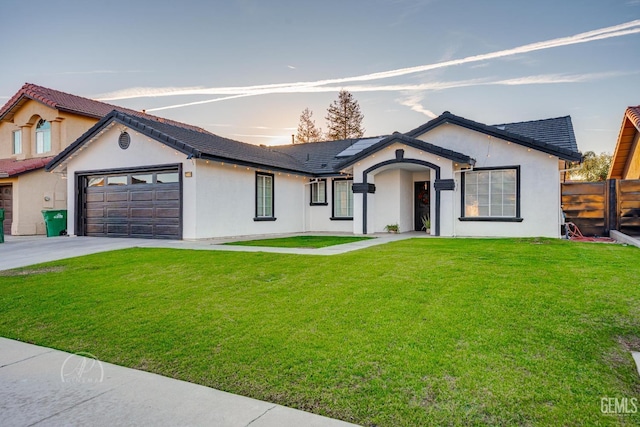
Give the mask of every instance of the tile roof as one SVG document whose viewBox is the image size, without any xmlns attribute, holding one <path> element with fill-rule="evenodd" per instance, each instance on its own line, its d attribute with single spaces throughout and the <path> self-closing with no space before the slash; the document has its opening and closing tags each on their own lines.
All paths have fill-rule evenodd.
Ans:
<svg viewBox="0 0 640 427">
<path fill-rule="evenodd" d="M 570 115 L 562 117 L 531 121 L 493 125 L 494 127 L 513 133 L 576 152 L 578 151 L 577 145 Z"/>
<path fill-rule="evenodd" d="M 626 115 L 632 122 L 636 128 L 640 130 L 640 105 L 634 107 L 632 106 L 627 108 Z"/>
<path fill-rule="evenodd" d="M 43 157 L 41 158 L 34 158 L 25 160 L 5 159 L 0 159 L 0 178 L 12 177 L 23 173 L 42 168 L 54 158 L 52 157 Z"/>
<path fill-rule="evenodd" d="M 626 109 L 618 136 L 614 153 L 613 153 L 611 165 L 608 174 L 608 179 L 634 179 L 629 174 L 629 166 L 639 158 L 635 146 L 636 137 L 640 130 L 640 105 L 638 106 L 631 106 Z"/>
<path fill-rule="evenodd" d="M 570 120 L 564 120 L 564 125 L 559 125 L 553 118 L 549 124 L 546 120 L 539 120 L 531 122 L 522 122 L 528 125 L 510 124 L 491 126 L 470 120 L 445 111 L 443 114 L 421 126 L 406 133 L 409 137 L 416 137 L 445 123 L 450 123 L 524 146 L 553 155 L 565 160 L 580 161 L 582 157 L 575 144 L 575 138 Z M 507 129 L 511 125 L 524 133 L 533 134 L 533 129 L 537 126 L 548 130 L 537 135 L 547 140 L 540 140 L 528 135 L 516 133 Z M 554 137 L 548 132 L 550 128 L 563 129 L 564 140 L 562 136 Z M 576 148 L 567 148 L 569 145 Z"/>
<path fill-rule="evenodd" d="M 309 173 L 305 165 L 292 156 L 266 147 L 262 147 L 225 138 L 208 132 L 180 127 L 168 122 L 161 122 L 127 114 L 120 111 L 114 110 L 102 119 L 77 140 L 66 148 L 47 165 L 47 170 L 52 170 L 83 145 L 111 121 L 116 121 L 128 127 L 157 140 L 189 156 L 206 159 L 268 169 L 276 169 L 305 174 Z"/>
<path fill-rule="evenodd" d="M 335 157 L 340 153 L 358 141 L 358 139 L 316 142 L 277 146 L 272 147 L 272 150 L 287 154 L 294 158 L 310 172 L 316 175 L 330 174 L 333 175 L 339 170 L 338 166 L 342 159 Z"/>
<path fill-rule="evenodd" d="M 105 116 L 115 109 L 131 115 L 157 121 L 171 123 L 173 125 L 205 132 L 207 131 L 199 127 L 147 114 L 142 112 L 113 105 L 99 101 L 74 95 L 60 91 L 29 83 L 25 83 L 22 87 L 0 110 L 0 120 L 12 120 L 16 108 L 23 104 L 28 99 L 34 100 L 55 109 L 80 115 L 92 117 L 99 119 Z"/>
</svg>

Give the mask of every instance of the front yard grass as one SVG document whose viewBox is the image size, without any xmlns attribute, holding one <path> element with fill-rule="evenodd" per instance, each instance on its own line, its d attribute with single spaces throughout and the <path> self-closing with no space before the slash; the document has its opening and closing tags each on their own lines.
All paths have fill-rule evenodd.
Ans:
<svg viewBox="0 0 640 427">
<path fill-rule="evenodd" d="M 228 245 L 250 246 L 271 247 L 298 248 L 319 248 L 372 239 L 369 237 L 342 236 L 320 236 L 304 235 L 302 236 L 296 236 L 280 238 L 275 238 L 241 241 L 225 243 Z"/>
<path fill-rule="evenodd" d="M 253 253 L 134 248 L 50 263 L 0 277 L 0 336 L 74 352 L 89 352 L 102 360 L 152 372 L 365 425 L 639 425 L 640 415 L 602 415 L 600 398 L 638 398 L 640 383 L 629 349 L 640 350 L 640 251 L 633 247 L 548 240 L 413 239 L 330 257 Z"/>
</svg>

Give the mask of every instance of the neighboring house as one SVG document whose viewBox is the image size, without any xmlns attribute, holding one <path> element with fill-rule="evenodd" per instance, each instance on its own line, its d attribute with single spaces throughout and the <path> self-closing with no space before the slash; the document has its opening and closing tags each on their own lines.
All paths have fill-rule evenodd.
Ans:
<svg viewBox="0 0 640 427">
<path fill-rule="evenodd" d="M 640 106 L 636 106 L 627 108 L 624 116 L 608 176 L 608 179 L 640 179 Z"/>
<path fill-rule="evenodd" d="M 447 112 L 410 132 L 379 137 L 270 147 L 255 146 L 220 137 L 204 131 L 114 111 L 102 119 L 48 164 L 47 170 L 67 177 L 68 232 L 75 235 L 190 239 L 298 232 L 344 232 L 366 234 L 384 231 L 386 225 L 398 224 L 401 232 L 421 229 L 423 215 L 430 217 L 432 234 L 444 236 L 539 236 L 560 237 L 560 174 L 568 162 L 580 161 L 570 117 L 491 126 L 471 121 Z"/>
<path fill-rule="evenodd" d="M 36 85 L 27 83 L 0 109 L 0 208 L 5 209 L 4 234 L 29 235 L 46 233 L 41 211 L 48 209 L 65 209 L 67 205 L 67 197 L 66 185 L 61 176 L 45 172 L 44 165 L 102 118 L 114 109 L 156 120 L 161 119 L 138 112 Z M 177 126 L 185 126 L 204 132 L 204 130 L 175 122 L 167 121 Z"/>
</svg>

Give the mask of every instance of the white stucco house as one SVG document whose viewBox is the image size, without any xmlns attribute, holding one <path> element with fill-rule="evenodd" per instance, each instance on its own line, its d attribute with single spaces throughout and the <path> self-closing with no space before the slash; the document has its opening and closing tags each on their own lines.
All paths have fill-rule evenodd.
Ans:
<svg viewBox="0 0 640 427">
<path fill-rule="evenodd" d="M 200 130 L 114 110 L 59 154 L 45 167 L 49 172 L 67 177 L 68 233 L 72 235 L 190 239 L 300 232 L 344 232 L 366 234 L 384 231 L 387 225 L 398 224 L 400 232 L 422 229 L 422 219 L 426 214 L 431 222 L 431 233 L 440 236 L 560 236 L 560 175 L 567 163 L 580 160 L 570 117 L 489 126 L 447 113 L 409 132 L 378 137 L 271 147 L 256 146 L 228 139 Z"/>
</svg>

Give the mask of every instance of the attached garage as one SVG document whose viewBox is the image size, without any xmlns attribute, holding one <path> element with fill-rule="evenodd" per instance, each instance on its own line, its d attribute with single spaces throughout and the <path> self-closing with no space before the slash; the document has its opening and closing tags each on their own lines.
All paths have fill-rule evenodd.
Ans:
<svg viewBox="0 0 640 427">
<path fill-rule="evenodd" d="M 181 165 L 154 168 L 95 171 L 77 174 L 78 201 L 77 226 L 78 235 L 101 237 L 122 237 L 168 239 L 182 239 L 182 194 Z"/>
<path fill-rule="evenodd" d="M 4 235 L 10 235 L 12 226 L 13 214 L 13 206 L 12 185 L 11 184 L 7 185 L 0 185 L 0 208 L 5 210 L 5 218 L 3 223 Z"/>
</svg>

